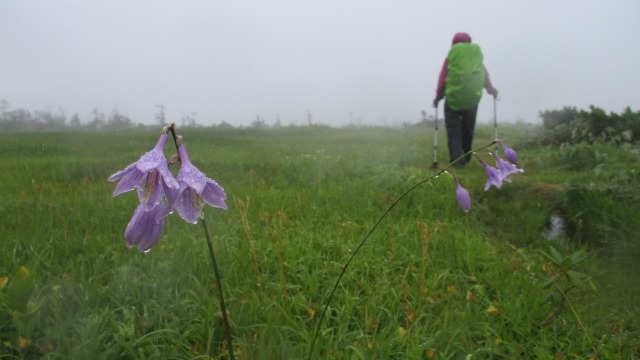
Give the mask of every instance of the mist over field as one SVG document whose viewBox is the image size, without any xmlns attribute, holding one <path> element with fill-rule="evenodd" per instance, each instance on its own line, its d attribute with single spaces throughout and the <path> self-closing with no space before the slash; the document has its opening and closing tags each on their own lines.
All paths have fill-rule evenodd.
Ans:
<svg viewBox="0 0 640 360">
<path fill-rule="evenodd" d="M 225 122 L 235 126 L 248 126 L 259 118 L 268 124 L 385 125 L 419 122 L 422 110 L 433 116 L 432 103 L 439 71 L 455 33 L 464 30 L 482 47 L 493 83 L 501 93 L 497 111 L 500 122 L 539 122 L 538 112 L 572 105 L 583 109 L 592 104 L 618 113 L 628 106 L 638 110 L 640 87 L 640 50 L 631 45 L 640 31 L 640 3 L 630 1 L 600 2 L 592 0 L 555 2 L 548 0 L 525 4 L 493 0 L 480 3 L 472 1 L 431 3 L 419 1 L 373 3 L 365 1 L 306 3 L 287 1 L 195 1 L 177 4 L 170 1 L 141 2 L 65 0 L 53 2 L 25 1 L 0 3 L 0 42 L 4 45 L 0 68 L 0 97 L 14 109 L 61 113 L 70 120 L 75 114 L 85 124 L 93 120 L 95 112 L 108 115 L 115 111 L 137 123 L 154 124 L 162 105 L 168 120 L 180 123 L 184 117 L 206 126 Z M 488 95 L 480 104 L 478 120 L 485 123 L 493 120 L 493 105 Z"/>
<path fill-rule="evenodd" d="M 0 153 L 2 157 L 0 216 L 0 359 L 236 359 L 266 359 L 640 359 L 640 194 L 640 48 L 640 1 L 564 1 L 510 2 L 501 0 L 444 2 L 298 1 L 213 0 L 133 2 L 127 0 L 0 1 Z M 486 92 L 480 104 L 471 151 L 452 160 L 442 108 L 433 109 L 437 78 L 455 32 L 468 32 L 484 53 L 484 63 L 500 95 L 496 103 Z"/>
</svg>

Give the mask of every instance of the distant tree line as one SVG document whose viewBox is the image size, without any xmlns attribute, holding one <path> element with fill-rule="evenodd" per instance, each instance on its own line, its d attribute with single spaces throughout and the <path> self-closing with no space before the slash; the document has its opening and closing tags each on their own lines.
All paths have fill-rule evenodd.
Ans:
<svg viewBox="0 0 640 360">
<path fill-rule="evenodd" d="M 24 109 L 12 109 L 6 100 L 0 100 L 0 131 L 42 131 L 46 130 L 50 131 L 73 130 L 98 130 L 102 129 L 107 130 L 138 127 L 142 125 L 134 123 L 128 116 L 122 114 L 116 109 L 112 110 L 109 116 L 97 109 L 93 110 L 89 119 L 82 120 L 76 112 L 69 119 L 64 111 L 60 106 L 55 110 L 51 107 L 44 111 L 32 111 Z"/>
<path fill-rule="evenodd" d="M 13 109 L 7 100 L 0 100 L 0 132 L 39 131 L 86 131 L 142 128 L 155 125 L 136 123 L 128 116 L 123 114 L 116 108 L 107 114 L 95 108 L 88 117 L 83 119 L 76 113 L 68 117 L 62 107 L 49 107 L 43 111 L 32 111 L 25 109 Z M 284 127 L 278 115 L 274 124 L 268 124 L 264 117 L 257 115 L 248 127 L 256 129 L 276 129 Z M 423 111 L 421 120 L 415 123 L 403 122 L 400 126 L 406 128 L 427 126 L 433 128 L 435 119 L 432 115 L 428 115 Z M 191 113 L 183 116 L 181 120 L 175 121 L 179 126 L 195 128 L 203 126 L 196 121 L 196 112 Z M 155 116 L 156 124 L 163 126 L 174 120 L 166 118 L 163 105 L 156 105 L 157 109 Z M 234 128 L 233 125 L 224 120 L 217 124 L 210 125 L 216 128 Z M 329 126 L 313 123 L 311 112 L 307 112 L 307 124 L 301 126 Z M 352 120 L 352 122 L 344 127 L 360 127 L 364 126 L 361 119 Z M 290 128 L 297 125 L 289 124 Z"/>
<path fill-rule="evenodd" d="M 108 115 L 96 108 L 87 119 L 83 119 L 75 112 L 69 119 L 62 107 L 55 108 L 49 107 L 44 111 L 32 111 L 24 109 L 12 109 L 8 101 L 0 99 L 0 132 L 39 131 L 85 131 L 142 128 L 155 125 L 146 125 L 134 122 L 131 118 L 119 112 L 117 108 L 112 110 Z M 175 122 L 182 127 L 193 128 L 202 127 L 197 121 L 195 112 L 183 116 L 181 120 Z M 277 128 L 282 127 L 279 117 L 274 125 L 268 125 L 264 118 L 258 115 L 249 127 L 258 129 Z M 172 120 L 166 118 L 163 105 L 157 105 L 157 112 L 154 120 L 162 127 Z M 218 128 L 234 128 L 234 126 L 226 121 L 211 126 Z"/>
<path fill-rule="evenodd" d="M 608 114 L 602 109 L 591 105 L 588 110 L 579 110 L 574 107 L 565 107 L 560 110 L 546 110 L 539 113 L 543 123 L 542 130 L 534 141 L 541 144 L 552 145 L 604 142 L 619 144 L 626 143 L 637 143 L 640 139 L 640 112 L 631 110 L 628 106 L 620 115 L 612 112 Z"/>
<path fill-rule="evenodd" d="M 43 111 L 32 111 L 24 109 L 12 109 L 8 101 L 4 100 L 0 101 L 0 132 L 25 131 L 101 130 L 105 130 L 139 128 L 145 127 L 145 125 L 139 123 L 135 123 L 131 118 L 119 112 L 117 108 L 112 110 L 108 115 L 96 108 L 91 113 L 88 119 L 81 119 L 76 112 L 69 119 L 62 107 L 55 108 L 49 107 Z M 180 125 L 184 127 L 199 127 L 196 121 L 196 114 L 192 113 L 183 117 Z M 155 119 L 165 124 L 164 108 L 159 106 L 160 110 Z M 230 124 L 224 123 L 223 126 L 231 126 Z"/>
</svg>

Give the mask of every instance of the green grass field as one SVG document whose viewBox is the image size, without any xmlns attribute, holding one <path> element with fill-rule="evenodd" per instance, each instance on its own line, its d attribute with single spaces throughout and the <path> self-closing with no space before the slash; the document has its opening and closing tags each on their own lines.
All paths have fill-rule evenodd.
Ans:
<svg viewBox="0 0 640 360">
<path fill-rule="evenodd" d="M 445 174 L 416 188 L 388 214 L 351 263 L 328 309 L 311 358 L 317 359 L 640 359 L 640 204 L 640 147 L 601 145 L 547 148 L 525 145 L 531 126 L 501 127 L 501 138 L 518 152 L 523 173 L 499 189 L 482 190 L 487 179 L 479 162 L 455 172 L 472 197 L 471 211 L 463 212 L 456 202 L 454 181 Z M 3 162 L 0 238 L 0 344 L 0 359 L 227 359 L 226 345 L 215 284 L 202 227 L 183 222 L 175 213 L 169 217 L 159 242 L 145 255 L 126 247 L 123 233 L 139 200 L 133 191 L 112 199 L 114 185 L 106 177 L 135 161 L 154 145 L 161 129 L 120 132 L 4 133 L 0 145 Z M 395 199 L 416 182 L 433 174 L 433 129 L 295 127 L 278 129 L 179 129 L 194 164 L 226 189 L 229 211 L 208 207 L 205 211 L 221 273 L 237 359 L 306 359 L 324 304 L 342 268 L 362 238 Z M 566 232 L 554 240 L 543 236 L 553 214 L 565 219 Z M 491 142 L 494 129 L 479 127 L 474 144 L 479 147 Z M 439 164 L 447 165 L 446 137 L 441 132 Z M 19 289 L 32 276 L 34 289 Z"/>
</svg>

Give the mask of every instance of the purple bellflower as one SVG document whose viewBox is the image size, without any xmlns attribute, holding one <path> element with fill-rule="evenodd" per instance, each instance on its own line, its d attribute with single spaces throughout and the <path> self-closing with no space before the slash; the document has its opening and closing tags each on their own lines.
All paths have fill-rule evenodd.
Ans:
<svg viewBox="0 0 640 360">
<path fill-rule="evenodd" d="M 493 184 L 497 188 L 501 188 L 503 180 L 498 169 L 486 163 L 483 159 L 478 156 L 474 154 L 474 155 L 482 164 L 484 166 L 487 177 L 487 181 L 483 190 L 487 191 Z"/>
<path fill-rule="evenodd" d="M 179 185 L 178 194 L 174 204 L 174 208 L 183 219 L 190 223 L 195 224 L 200 216 L 205 204 L 205 203 L 217 208 L 227 209 L 226 201 L 226 195 L 223 188 L 214 180 L 208 178 L 190 162 L 184 145 L 180 145 L 178 148 L 179 157 L 182 165 L 177 177 Z"/>
<path fill-rule="evenodd" d="M 163 149 L 168 136 L 167 133 L 163 133 L 160 137 L 155 147 L 150 151 L 145 154 L 136 162 L 110 176 L 107 180 L 111 182 L 120 180 L 112 196 L 116 196 L 134 189 L 138 188 L 138 196 L 144 209 L 148 211 L 163 201 L 163 194 L 170 198 L 176 197 L 170 193 L 179 190 L 179 184 L 169 170 Z"/>
<path fill-rule="evenodd" d="M 501 180 L 511 182 L 510 175 L 515 174 L 519 173 L 524 172 L 524 170 L 517 168 L 515 164 L 504 160 L 498 156 L 495 152 L 489 151 L 490 154 L 496 159 L 496 163 L 499 175 Z"/>
<path fill-rule="evenodd" d="M 471 202 L 469 194 L 467 190 L 463 187 L 462 186 L 458 179 L 455 175 L 451 173 L 456 183 L 456 197 L 459 204 L 462 209 L 466 212 L 470 210 Z"/>
<path fill-rule="evenodd" d="M 166 215 L 168 215 L 170 208 L 169 204 L 162 203 L 147 211 L 142 203 L 140 204 L 135 211 L 133 216 L 126 228 L 125 233 L 126 242 L 128 247 L 137 246 L 140 252 L 148 252 L 153 245 L 158 241 L 163 229 Z"/>
<path fill-rule="evenodd" d="M 504 155 L 507 160 L 514 165 L 517 165 L 518 157 L 516 152 L 511 148 L 506 145 L 501 141 L 497 143 L 502 147 L 504 151 Z"/>
</svg>

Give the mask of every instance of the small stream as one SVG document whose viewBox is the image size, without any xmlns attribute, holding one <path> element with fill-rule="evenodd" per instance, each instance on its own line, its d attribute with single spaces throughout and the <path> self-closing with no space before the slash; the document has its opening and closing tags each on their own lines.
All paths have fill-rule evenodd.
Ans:
<svg viewBox="0 0 640 360">
<path fill-rule="evenodd" d="M 549 225 L 543 230 L 542 235 L 545 239 L 551 240 L 555 240 L 560 238 L 564 238 L 566 235 L 566 224 L 564 218 L 556 214 L 552 214 L 549 219 Z"/>
</svg>

